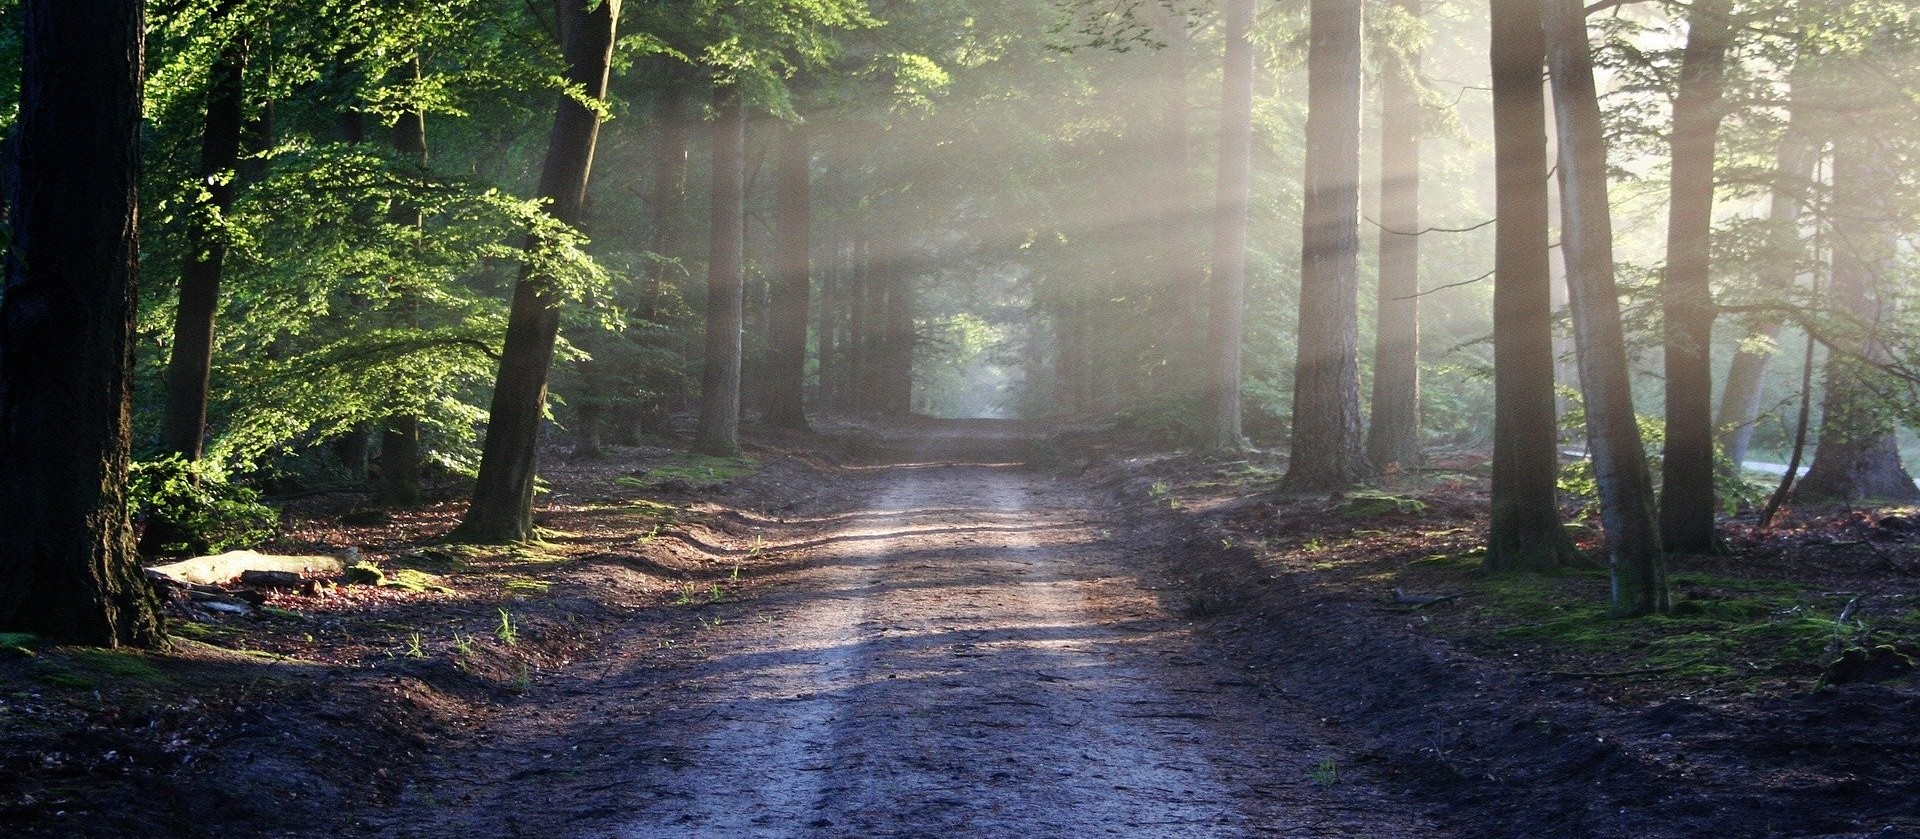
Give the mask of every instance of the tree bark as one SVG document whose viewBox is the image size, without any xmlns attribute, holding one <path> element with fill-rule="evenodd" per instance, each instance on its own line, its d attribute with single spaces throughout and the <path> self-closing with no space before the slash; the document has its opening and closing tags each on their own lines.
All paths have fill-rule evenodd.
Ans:
<svg viewBox="0 0 1920 839">
<path fill-rule="evenodd" d="M 1386 55 L 1380 75 L 1382 106 L 1380 166 L 1381 178 L 1378 293 L 1374 373 L 1366 452 L 1371 463 L 1380 468 L 1417 466 L 1422 460 L 1419 361 L 1419 192 L 1422 109 L 1416 84 L 1422 58 L 1416 50 L 1404 56 Z M 1395 0 L 1408 18 L 1418 20 L 1422 12 L 1420 0 Z"/>
<path fill-rule="evenodd" d="M 1920 491 L 1901 463 L 1892 420 L 1878 405 L 1865 382 L 1875 375 L 1868 362 L 1886 362 L 1888 353 L 1878 337 L 1883 313 L 1877 284 L 1885 277 L 1898 252 L 1899 239 L 1889 223 L 1896 213 L 1886 195 L 1886 185 L 1895 181 L 1880 140 L 1858 124 L 1836 135 L 1832 168 L 1832 255 L 1830 305 L 1838 314 L 1852 322 L 1855 338 L 1845 346 L 1832 347 L 1827 358 L 1821 420 L 1813 460 L 1794 492 L 1795 498 L 1849 501 L 1880 499 L 1905 502 L 1920 499 Z"/>
<path fill-rule="evenodd" d="M 811 176 L 810 129 L 804 125 L 792 125 L 782 134 L 776 195 L 776 278 L 772 292 L 768 394 L 764 418 L 773 427 L 807 429 L 804 388 L 810 314 L 811 268 L 810 244 L 811 226 L 810 204 Z"/>
<path fill-rule="evenodd" d="M 167 395 L 162 420 L 161 447 L 190 460 L 198 460 L 203 450 L 210 390 L 210 377 L 220 284 L 227 244 L 225 234 L 216 227 L 231 210 L 235 196 L 244 109 L 245 41 L 237 40 L 225 45 L 210 70 L 202 136 L 200 170 L 208 198 L 189 215 L 186 233 L 187 252 L 180 282 L 167 380 Z M 231 2 L 222 3 L 222 15 L 231 10 Z"/>
<path fill-rule="evenodd" d="M 1359 145 L 1362 62 L 1362 0 L 1312 0 L 1308 60 L 1308 111 L 1306 137 L 1299 330 L 1289 464 L 1281 489 L 1296 493 L 1337 491 L 1374 474 L 1364 451 L 1359 403 L 1358 368 Z"/>
<path fill-rule="evenodd" d="M 1622 616 L 1664 612 L 1669 608 L 1669 594 L 1654 505 L 1651 477 L 1631 398 L 1629 372 L 1614 271 L 1604 137 L 1583 8 L 1578 0 L 1543 0 L 1544 24 L 1558 141 L 1562 235 L 1581 389 L 1587 417 L 1588 447 L 1598 485 L 1613 582 L 1611 612 Z"/>
<path fill-rule="evenodd" d="M 558 330 L 560 302 L 550 279 L 523 269 L 516 284 L 474 496 L 457 536 L 477 541 L 524 541 L 533 535 L 532 510 L 540 425 L 545 412 L 548 379 Z M 581 224 L 599 125 L 598 115 L 571 97 L 561 95 L 538 190 L 555 218 L 570 225 Z M 596 99 L 604 99 L 620 0 L 603 0 L 591 8 L 573 1 L 557 4 L 566 11 L 560 27 L 568 81 Z"/>
<path fill-rule="evenodd" d="M 1209 303 L 1209 374 L 1206 385 L 1204 445 L 1210 449 L 1237 450 L 1244 446 L 1241 402 L 1242 346 L 1250 193 L 1252 92 L 1255 59 L 1251 37 L 1254 15 L 1254 0 L 1225 0 L 1223 11 L 1225 51 Z"/>
<path fill-rule="evenodd" d="M 1485 566 L 1488 571 L 1544 571 L 1576 563 L 1580 556 L 1566 533 L 1557 504 L 1558 449 L 1553 336 L 1553 277 L 1550 264 L 1548 164 L 1543 74 L 1545 55 L 1539 0 L 1492 0 L 1490 18 L 1496 184 L 1496 221 L 1494 305 L 1494 442 L 1489 543 Z"/>
<path fill-rule="evenodd" d="M 742 332 L 744 315 L 745 161 L 746 129 L 744 105 L 736 88 L 726 87 L 715 90 L 716 117 L 712 129 L 712 183 L 710 252 L 707 285 L 705 356 L 702 378 L 701 412 L 693 451 L 718 456 L 737 455 L 741 397 Z"/>
<path fill-rule="evenodd" d="M 0 629 L 35 634 L 59 643 L 154 646 L 163 638 L 157 602 L 138 565 L 125 491 L 129 463 L 132 380 L 131 344 L 136 314 L 144 13 L 138 0 L 25 0 L 22 5 L 23 71 L 21 80 L 19 177 L 13 202 L 14 235 L 0 307 L 0 475 Z"/>
<path fill-rule="evenodd" d="M 1665 387 L 1665 431 L 1659 511 L 1662 546 L 1675 553 L 1718 553 L 1726 551 L 1714 525 L 1716 502 L 1712 400 L 1711 332 L 1716 313 L 1710 285 L 1710 255 L 1717 133 L 1723 113 L 1724 65 L 1732 35 L 1729 0 L 1696 0 L 1691 9 L 1673 116 L 1667 262 L 1662 287 Z"/>
</svg>

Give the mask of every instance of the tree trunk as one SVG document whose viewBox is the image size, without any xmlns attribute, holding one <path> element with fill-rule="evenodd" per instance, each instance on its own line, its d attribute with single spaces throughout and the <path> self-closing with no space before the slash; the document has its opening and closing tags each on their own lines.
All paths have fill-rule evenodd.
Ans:
<svg viewBox="0 0 1920 839">
<path fill-rule="evenodd" d="M 809 127 L 795 124 L 782 133 L 776 198 L 776 273 L 770 309 L 770 350 L 766 421 L 773 427 L 807 429 L 804 388 L 810 314 L 811 269 L 810 244 L 811 155 L 809 149 Z"/>
<path fill-rule="evenodd" d="M 880 409 L 885 413 L 904 415 L 911 411 L 912 369 L 914 347 L 912 267 L 904 261 L 896 261 L 889 270 L 886 282 L 885 319 L 885 348 L 881 366 Z"/>
<path fill-rule="evenodd" d="M 1553 279 L 1550 263 L 1548 164 L 1543 76 L 1545 51 L 1538 0 L 1493 0 L 1491 7 L 1491 51 L 1497 208 L 1494 301 L 1494 443 L 1489 544 L 1484 567 L 1489 571 L 1543 571 L 1576 563 L 1580 556 L 1564 529 L 1557 503 L 1558 450 L 1553 335 Z"/>
<path fill-rule="evenodd" d="M 1661 288 L 1664 331 L 1665 431 L 1659 511 L 1662 546 L 1674 553 L 1718 553 L 1726 550 L 1715 529 L 1716 496 L 1713 451 L 1711 334 L 1716 312 L 1710 285 L 1710 253 L 1717 132 L 1721 121 L 1726 51 L 1732 36 L 1729 0 L 1696 0 L 1689 13 L 1689 34 L 1685 45 L 1673 114 L 1667 265 Z"/>
<path fill-rule="evenodd" d="M 457 535 L 476 541 L 521 541 L 533 536 L 532 508 L 540 424 L 545 411 L 548 378 L 558 331 L 559 305 L 551 279 L 522 270 L 515 289 L 474 497 Z M 561 95 L 538 191 L 556 219 L 571 226 L 581 224 L 599 125 L 598 115 L 570 96 Z M 604 99 L 620 0 L 604 0 L 590 9 L 581 3 L 559 3 L 566 12 L 561 29 L 568 81 L 595 99 Z"/>
<path fill-rule="evenodd" d="M 378 491 L 379 500 L 388 505 L 405 506 L 419 503 L 422 497 L 419 428 L 418 416 L 404 412 L 388 418 L 381 427 L 381 485 Z M 393 144 L 396 151 L 424 170 L 427 164 L 427 142 L 424 111 L 416 108 L 402 113 L 396 121 L 393 132 Z M 423 235 L 424 219 L 419 207 L 396 201 L 389 211 L 390 221 L 397 225 L 410 226 Z M 412 291 L 403 291 L 397 309 L 404 326 L 417 327 L 419 301 Z M 417 56 L 411 64 L 410 72 L 415 82 L 421 78 L 421 65 Z"/>
<path fill-rule="evenodd" d="M 838 342 L 838 333 L 844 245 L 836 243 L 822 273 L 820 301 L 816 330 L 817 338 L 818 400 L 820 404 L 838 406 L 841 397 L 837 369 L 841 362 L 841 352 Z"/>
<path fill-rule="evenodd" d="M 712 205 L 709 268 L 707 286 L 705 356 L 702 379 L 701 411 L 693 451 L 718 456 L 737 455 L 741 396 L 742 331 L 744 315 L 745 161 L 746 133 L 744 105 L 736 88 L 726 87 L 715 89 L 716 115 L 712 130 Z"/>
<path fill-rule="evenodd" d="M 344 434 L 333 441 L 330 448 L 348 474 L 350 481 L 356 484 L 365 484 L 369 476 L 369 468 L 373 429 L 371 425 L 364 422 L 354 425 Z"/>
<path fill-rule="evenodd" d="M 1556 115 L 1563 243 L 1581 389 L 1587 418 L 1589 452 L 1599 488 L 1602 521 L 1608 543 L 1612 581 L 1612 613 L 1624 616 L 1667 611 L 1669 596 L 1655 512 L 1651 477 L 1632 404 L 1628 365 L 1614 272 L 1604 137 L 1583 8 L 1578 0 L 1543 1 L 1548 62 Z"/>
<path fill-rule="evenodd" d="M 1362 0 L 1312 0 L 1310 31 L 1299 331 L 1289 466 L 1281 485 L 1284 491 L 1298 493 L 1337 491 L 1374 474 L 1364 451 L 1359 401 L 1357 349 L 1360 101 L 1362 68 Z"/>
<path fill-rule="evenodd" d="M 227 245 L 225 233 L 214 227 L 229 214 L 234 200 L 243 120 L 245 43 L 237 40 L 225 46 L 210 70 L 201 146 L 200 171 L 209 197 L 203 205 L 197 204 L 187 219 L 187 250 L 179 290 L 161 433 L 161 448 L 195 461 L 202 455 L 207 420 L 215 325 L 219 304 L 219 287 Z M 223 14 L 232 7 L 230 2 L 222 4 Z"/>
<path fill-rule="evenodd" d="M 1886 277 L 1899 251 L 1899 237 L 1888 222 L 1897 216 L 1885 190 L 1894 180 L 1881 139 L 1852 126 L 1836 135 L 1832 168 L 1832 255 L 1830 306 L 1854 326 L 1845 344 L 1831 347 L 1826 366 L 1822 416 L 1813 461 L 1795 491 L 1795 498 L 1852 501 L 1878 499 L 1906 502 L 1920 499 L 1920 491 L 1901 463 L 1892 420 L 1874 401 L 1872 390 L 1862 382 L 1876 375 L 1869 363 L 1887 361 L 1887 352 L 1878 337 L 1883 313 L 1878 283 Z"/>
<path fill-rule="evenodd" d="M 1225 49 L 1209 306 L 1209 343 L 1210 373 L 1206 385 L 1204 445 L 1213 449 L 1234 450 L 1244 447 L 1241 401 L 1242 346 L 1250 193 L 1252 95 L 1255 58 L 1251 37 L 1254 15 L 1254 0 L 1225 0 L 1223 11 Z"/>
<path fill-rule="evenodd" d="M 1815 139 L 1806 125 L 1804 85 L 1789 77 L 1795 94 L 1790 96 L 1788 128 L 1780 142 L 1771 194 L 1767 253 L 1757 272 L 1757 285 L 1768 293 L 1783 293 L 1792 286 L 1805 257 L 1805 244 L 1801 232 L 1801 210 L 1810 204 L 1810 188 L 1818 152 Z M 1771 316 L 1752 324 L 1747 331 L 1761 339 L 1765 347 L 1743 345 L 1736 353 L 1726 375 L 1717 421 L 1722 449 L 1735 472 L 1744 464 L 1760 409 L 1762 378 L 1774 352 L 1772 345 L 1781 330 L 1778 316 Z"/>
<path fill-rule="evenodd" d="M 156 600 L 138 565 L 125 493 L 130 448 L 131 348 L 136 311 L 144 5 L 136 0 L 27 0 L 22 4 L 23 68 L 19 117 L 20 163 L 13 211 L 14 233 L 0 305 L 0 475 L 0 630 L 32 633 L 53 641 L 104 646 L 156 646 L 163 638 Z"/>
<path fill-rule="evenodd" d="M 1371 463 L 1380 468 L 1417 466 L 1421 461 L 1418 276 L 1420 145 L 1423 118 L 1417 85 L 1421 56 L 1416 50 L 1404 56 L 1386 55 L 1380 77 L 1382 103 L 1380 168 L 1381 176 L 1378 295 L 1374 373 L 1366 452 Z M 1421 14 L 1421 0 L 1395 0 L 1408 18 L 1417 21 Z"/>
</svg>

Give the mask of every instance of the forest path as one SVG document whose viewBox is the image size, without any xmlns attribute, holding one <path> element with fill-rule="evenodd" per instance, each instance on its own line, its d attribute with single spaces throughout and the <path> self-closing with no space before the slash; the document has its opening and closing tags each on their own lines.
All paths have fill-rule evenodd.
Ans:
<svg viewBox="0 0 1920 839">
<path fill-rule="evenodd" d="M 802 522 L 768 547 L 792 559 L 795 571 L 766 595 L 700 618 L 699 654 L 672 668 L 634 666 L 575 676 L 503 716 L 487 745 L 448 762 L 370 828 L 381 835 L 593 837 L 1040 837 L 1433 836 L 1433 828 L 1405 815 L 1411 808 L 1348 772 L 1339 749 L 1318 739 L 1319 721 L 1282 703 L 1224 664 L 1153 593 L 1145 546 L 1118 544 L 1109 517 L 1080 489 L 1010 465 L 921 463 L 848 471 L 846 491 L 864 500 L 851 510 Z"/>
</svg>

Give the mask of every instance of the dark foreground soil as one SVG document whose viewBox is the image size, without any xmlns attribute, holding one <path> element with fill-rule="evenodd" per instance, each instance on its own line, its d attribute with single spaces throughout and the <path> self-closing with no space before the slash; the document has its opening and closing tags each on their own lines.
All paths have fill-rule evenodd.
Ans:
<svg viewBox="0 0 1920 839">
<path fill-rule="evenodd" d="M 1349 499 L 1285 499 L 1269 492 L 1275 466 L 1108 454 L 1012 423 L 912 423 L 757 439 L 751 464 L 693 459 L 665 448 L 617 448 L 604 460 L 574 463 L 550 452 L 542 543 L 506 548 L 434 544 L 459 514 L 453 502 L 385 514 L 340 495 L 298 501 L 278 552 L 330 552 L 352 545 L 387 573 L 387 584 L 260 592 L 253 615 L 176 620 L 174 650 L 153 654 L 0 647 L 0 836 L 1213 836 L 1714 837 L 1920 835 L 1920 691 L 1911 668 L 1920 557 L 1901 511 L 1801 511 L 1789 527 L 1761 537 L 1731 523 L 1734 555 L 1679 562 L 1675 617 L 1627 622 L 1604 619 L 1605 577 L 1591 571 L 1520 580 L 1475 576 L 1486 499 L 1472 459 Z"/>
</svg>

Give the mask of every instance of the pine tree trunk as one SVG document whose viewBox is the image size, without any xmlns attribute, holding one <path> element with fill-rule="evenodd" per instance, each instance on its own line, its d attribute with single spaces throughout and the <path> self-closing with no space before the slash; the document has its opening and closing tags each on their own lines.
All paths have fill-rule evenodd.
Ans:
<svg viewBox="0 0 1920 839">
<path fill-rule="evenodd" d="M 1421 461 L 1421 438 L 1419 358 L 1419 193 L 1422 110 L 1416 86 L 1421 57 L 1416 50 L 1405 56 L 1386 56 L 1380 78 L 1382 104 L 1380 165 L 1381 180 L 1378 296 L 1373 386 L 1367 440 L 1367 459 L 1378 468 L 1418 466 Z M 1421 14 L 1421 0 L 1395 0 L 1407 18 L 1418 20 Z"/>
<path fill-rule="evenodd" d="M 1204 446 L 1211 449 L 1234 450 L 1244 447 L 1241 401 L 1242 343 L 1251 180 L 1252 98 L 1255 59 L 1251 36 L 1254 14 L 1254 0 L 1225 0 L 1222 12 L 1225 42 L 1220 131 L 1209 303 L 1209 338 L 1207 347 L 1210 369 L 1206 384 Z"/>
<path fill-rule="evenodd" d="M 776 191 L 776 272 L 770 308 L 770 338 L 769 377 L 765 418 L 770 426 L 805 430 L 808 425 L 805 410 L 805 376 L 810 315 L 811 270 L 810 239 L 811 154 L 809 148 L 809 128 L 794 124 L 782 133 Z"/>
<path fill-rule="evenodd" d="M 515 289 L 474 497 L 457 535 L 475 541 L 524 541 L 533 535 L 532 510 L 540 426 L 545 407 L 548 380 L 558 328 L 560 303 L 551 280 L 523 269 Z M 581 224 L 599 125 L 598 115 L 568 95 L 561 95 L 538 191 L 557 220 L 570 225 Z M 561 26 L 568 80 L 593 98 L 604 98 L 620 0 L 603 0 L 592 8 L 576 3 L 558 4 L 568 11 Z"/>
<path fill-rule="evenodd" d="M 1542 571 L 1573 564 L 1580 558 L 1563 525 L 1557 503 L 1558 450 L 1553 335 L 1553 279 L 1550 263 L 1548 164 L 1543 76 L 1545 55 L 1539 0 L 1491 0 L 1491 51 L 1497 208 L 1494 301 L 1494 442 L 1489 543 L 1485 566 L 1488 571 Z"/>
<path fill-rule="evenodd" d="M 1160 5 L 1155 7 L 1161 14 L 1155 30 L 1165 44 L 1157 63 L 1162 110 L 1159 122 L 1156 178 L 1148 206 L 1159 208 L 1155 225 L 1160 237 L 1158 246 L 1166 290 L 1161 299 L 1165 359 L 1170 371 L 1158 383 L 1163 392 L 1198 392 L 1204 387 L 1208 356 L 1204 342 L 1207 331 L 1201 313 L 1208 308 L 1205 269 L 1196 259 L 1193 239 L 1192 120 L 1187 81 L 1187 65 L 1191 51 L 1187 10 Z"/>
<path fill-rule="evenodd" d="M 1312 0 L 1308 60 L 1308 111 L 1306 137 L 1299 330 L 1289 465 L 1281 489 L 1294 494 L 1339 491 L 1374 474 L 1364 451 L 1359 403 L 1358 364 L 1359 143 L 1362 64 L 1362 0 Z"/>
<path fill-rule="evenodd" d="M 13 239 L 0 306 L 0 476 L 0 630 L 31 633 L 62 643 L 151 646 L 163 640 L 157 602 L 138 564 L 125 493 L 130 448 L 131 348 L 136 310 L 144 4 L 131 0 L 26 0 L 21 4 L 23 61 L 19 118 L 20 152 Z"/>
<path fill-rule="evenodd" d="M 745 161 L 746 131 L 744 104 L 737 89 L 728 87 L 715 89 L 716 114 L 712 129 L 713 172 L 709 269 L 707 283 L 705 358 L 702 377 L 701 410 L 693 451 L 718 456 L 737 455 L 741 397 L 742 334 L 744 314 Z"/>
<path fill-rule="evenodd" d="M 1659 507 L 1662 546 L 1674 553 L 1718 553 L 1726 550 L 1715 528 L 1716 495 L 1713 452 L 1711 333 L 1716 313 L 1710 285 L 1710 255 L 1717 133 L 1721 121 L 1726 51 L 1732 38 L 1729 0 L 1696 0 L 1689 13 L 1689 31 L 1681 66 L 1671 134 L 1671 178 L 1666 270 L 1662 285 L 1666 422 Z"/>
<path fill-rule="evenodd" d="M 186 231 L 187 247 L 178 295 L 161 433 L 161 448 L 195 461 L 202 455 L 207 420 L 215 326 L 219 303 L 219 289 L 227 245 L 225 234 L 212 226 L 230 212 L 234 201 L 242 131 L 246 45 L 241 40 L 226 44 L 210 69 L 202 135 L 200 169 L 209 198 L 190 213 Z M 231 1 L 221 4 L 222 15 L 231 10 Z"/>
<path fill-rule="evenodd" d="M 1830 306 L 1854 326 L 1843 345 L 1832 347 L 1827 360 L 1821 420 L 1813 461 L 1794 491 L 1795 498 L 1852 501 L 1871 499 L 1908 502 L 1920 499 L 1920 491 L 1901 463 L 1892 420 L 1874 401 L 1873 390 L 1862 382 L 1876 375 L 1869 363 L 1887 361 L 1887 352 L 1878 335 L 1884 315 L 1878 283 L 1883 282 L 1899 250 L 1899 238 L 1888 223 L 1895 211 L 1887 197 L 1885 184 L 1895 182 L 1880 138 L 1856 130 L 1841 132 L 1835 139 L 1832 169 L 1832 256 Z"/>
<path fill-rule="evenodd" d="M 1545 31 L 1558 141 L 1562 234 L 1581 388 L 1587 418 L 1589 451 L 1599 489 L 1602 521 L 1608 543 L 1613 584 L 1611 612 L 1621 616 L 1664 612 L 1670 607 L 1664 557 L 1659 539 L 1651 477 L 1631 398 L 1629 372 L 1614 271 L 1605 143 L 1584 15 L 1580 0 L 1543 0 Z"/>
<path fill-rule="evenodd" d="M 818 400 L 821 405 L 839 406 L 841 397 L 838 372 L 842 354 L 838 342 L 838 325 L 840 317 L 844 244 L 834 244 L 821 278 L 820 306 L 817 317 L 817 336 Z"/>
</svg>

